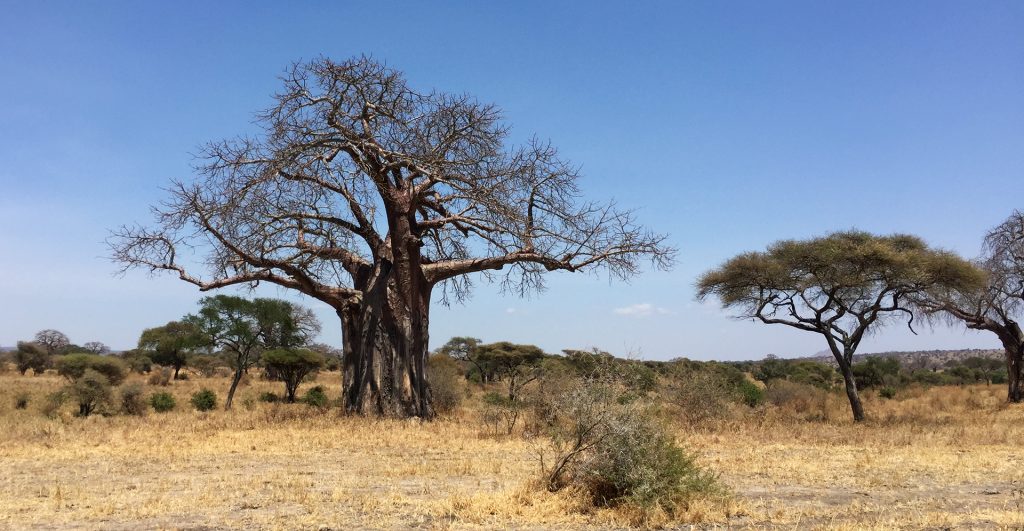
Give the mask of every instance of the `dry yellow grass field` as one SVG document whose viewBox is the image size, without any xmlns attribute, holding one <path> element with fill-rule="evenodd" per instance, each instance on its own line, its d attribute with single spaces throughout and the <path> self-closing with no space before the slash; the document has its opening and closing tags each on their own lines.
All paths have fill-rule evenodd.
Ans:
<svg viewBox="0 0 1024 531">
<path fill-rule="evenodd" d="M 623 528 L 639 521 L 626 511 L 590 508 L 571 492 L 552 494 L 537 486 L 536 442 L 528 438 L 484 436 L 471 406 L 450 419 L 427 423 L 342 417 L 335 408 L 322 413 L 302 405 L 264 404 L 253 399 L 264 390 L 280 391 L 278 383 L 257 381 L 241 389 L 235 411 L 194 412 L 187 397 L 201 387 L 213 388 L 223 400 L 227 380 L 195 378 L 166 387 L 178 398 L 178 410 L 143 417 L 111 416 L 45 418 L 39 411 L 44 396 L 64 384 L 57 375 L 23 376 L 7 372 L 0 381 L 0 528 L 162 529 L 257 528 L 261 529 L 448 528 Z M 726 499 L 696 501 L 675 517 L 648 515 L 644 525 L 806 529 L 981 528 L 1024 529 L 1024 407 L 1003 405 L 1001 386 L 912 390 L 890 401 L 867 396 L 868 423 L 854 427 L 840 396 L 830 397 L 811 420 L 767 406 L 699 427 L 679 427 L 678 438 L 706 466 L 718 472 L 732 495 Z M 338 375 L 327 373 L 319 381 L 336 397 Z M 14 409 L 15 396 L 30 393 L 28 409 Z"/>
</svg>

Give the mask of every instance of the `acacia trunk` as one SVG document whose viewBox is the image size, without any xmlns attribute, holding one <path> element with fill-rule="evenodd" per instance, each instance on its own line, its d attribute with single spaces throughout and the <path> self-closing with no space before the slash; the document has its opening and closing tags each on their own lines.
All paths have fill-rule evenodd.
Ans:
<svg viewBox="0 0 1024 531">
<path fill-rule="evenodd" d="M 230 410 L 232 405 L 234 395 L 241 379 L 244 373 L 243 369 L 240 364 L 236 369 L 226 398 L 224 410 Z"/>
<path fill-rule="evenodd" d="M 1022 371 L 1024 371 L 1024 334 L 1016 322 L 1010 321 L 1005 323 L 1002 327 L 994 326 L 989 329 L 997 333 L 1003 346 L 1007 370 L 1007 381 L 1008 387 L 1007 402 L 1012 403 L 1018 403 L 1024 400 L 1024 393 L 1022 393 Z"/>
<path fill-rule="evenodd" d="M 844 355 L 833 352 L 837 360 L 840 371 L 843 377 L 847 396 L 850 404 L 854 422 L 861 422 L 865 420 L 865 415 L 862 402 L 858 391 L 857 386 L 852 369 L 852 364 Z M 852 353 L 850 359 L 852 362 Z"/>
</svg>

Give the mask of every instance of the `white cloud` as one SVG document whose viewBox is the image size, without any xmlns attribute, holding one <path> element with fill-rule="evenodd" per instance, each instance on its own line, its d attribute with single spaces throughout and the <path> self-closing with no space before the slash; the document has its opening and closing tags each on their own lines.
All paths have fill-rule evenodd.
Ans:
<svg viewBox="0 0 1024 531">
<path fill-rule="evenodd" d="M 506 308 L 505 313 L 508 314 L 512 314 L 517 313 L 517 309 L 512 307 L 508 307 L 510 308 Z"/>
<path fill-rule="evenodd" d="M 614 309 L 613 313 L 619 315 L 635 317 L 648 317 L 654 315 L 669 315 L 674 313 L 671 310 L 648 303 L 640 303 Z"/>
</svg>

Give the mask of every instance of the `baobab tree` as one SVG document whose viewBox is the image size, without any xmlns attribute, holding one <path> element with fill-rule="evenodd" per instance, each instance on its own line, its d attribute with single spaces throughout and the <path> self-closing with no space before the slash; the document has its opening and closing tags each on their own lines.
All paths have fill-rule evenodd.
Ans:
<svg viewBox="0 0 1024 531">
<path fill-rule="evenodd" d="M 35 338 L 35 343 L 42 345 L 45 349 L 48 355 L 53 356 L 63 353 L 70 344 L 69 338 L 61 332 L 53 329 L 46 329 L 36 333 Z"/>
<path fill-rule="evenodd" d="M 1003 346 L 1008 376 L 1008 388 L 1007 401 L 1017 403 L 1024 399 L 1021 380 L 1024 363 L 1024 338 L 1019 321 L 1024 310 L 1024 213 L 1016 210 L 1008 219 L 990 231 L 985 238 L 982 256 L 974 261 L 981 274 L 985 275 L 987 281 L 976 289 L 962 290 L 933 290 L 921 298 L 920 305 L 933 316 L 945 316 L 953 322 L 960 322 L 970 329 L 988 331 L 996 335 Z"/>
<path fill-rule="evenodd" d="M 780 324 L 823 335 L 843 377 L 854 420 L 859 422 L 865 418 L 853 371 L 853 356 L 868 332 L 884 324 L 888 318 L 905 317 L 909 326 L 913 323 L 916 298 L 929 290 L 965 290 L 981 284 L 982 278 L 971 264 L 951 253 L 930 248 L 917 237 L 905 235 L 878 236 L 858 231 L 847 231 L 802 241 L 786 240 L 770 245 L 766 252 L 750 252 L 734 257 L 718 268 L 703 275 L 698 282 L 698 299 L 717 297 L 725 307 L 739 310 L 739 317 L 756 319 L 767 324 Z"/>
<path fill-rule="evenodd" d="M 344 398 L 347 410 L 431 417 L 426 371 L 430 305 L 435 297 L 444 304 L 465 299 L 472 286 L 472 273 L 500 282 L 504 290 L 521 294 L 544 288 L 543 274 L 552 271 L 603 271 L 620 279 L 635 275 L 646 258 L 656 267 L 669 267 L 674 253 L 663 237 L 638 225 L 632 211 L 582 200 L 577 169 L 561 158 L 551 144 L 535 140 L 513 147 L 499 109 L 464 95 L 413 90 L 401 73 L 365 56 L 341 62 L 319 59 L 294 65 L 285 73 L 273 106 L 256 116 L 263 133 L 253 137 L 211 143 L 204 148 L 194 181 L 174 183 L 168 202 L 157 209 L 155 226 L 123 227 L 110 239 L 114 258 L 126 266 L 169 271 L 204 290 L 268 282 L 296 290 L 330 305 L 340 318 L 343 335 Z M 209 269 L 204 275 L 179 256 L 189 246 L 202 246 Z"/>
</svg>

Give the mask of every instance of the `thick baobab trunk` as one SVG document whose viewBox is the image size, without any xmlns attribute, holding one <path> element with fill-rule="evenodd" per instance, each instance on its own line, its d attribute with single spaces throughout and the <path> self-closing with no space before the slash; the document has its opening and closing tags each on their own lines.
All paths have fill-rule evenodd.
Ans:
<svg viewBox="0 0 1024 531">
<path fill-rule="evenodd" d="M 428 418 L 432 416 L 426 374 L 426 362 L 428 354 L 429 306 L 430 289 L 419 292 L 412 297 L 404 296 L 397 291 L 397 284 L 391 274 L 394 270 L 389 266 L 381 269 L 370 288 L 364 291 L 363 300 L 338 312 L 343 328 L 343 391 L 346 410 L 352 413 L 362 414 L 370 412 L 380 415 L 409 416 Z"/>
</svg>

